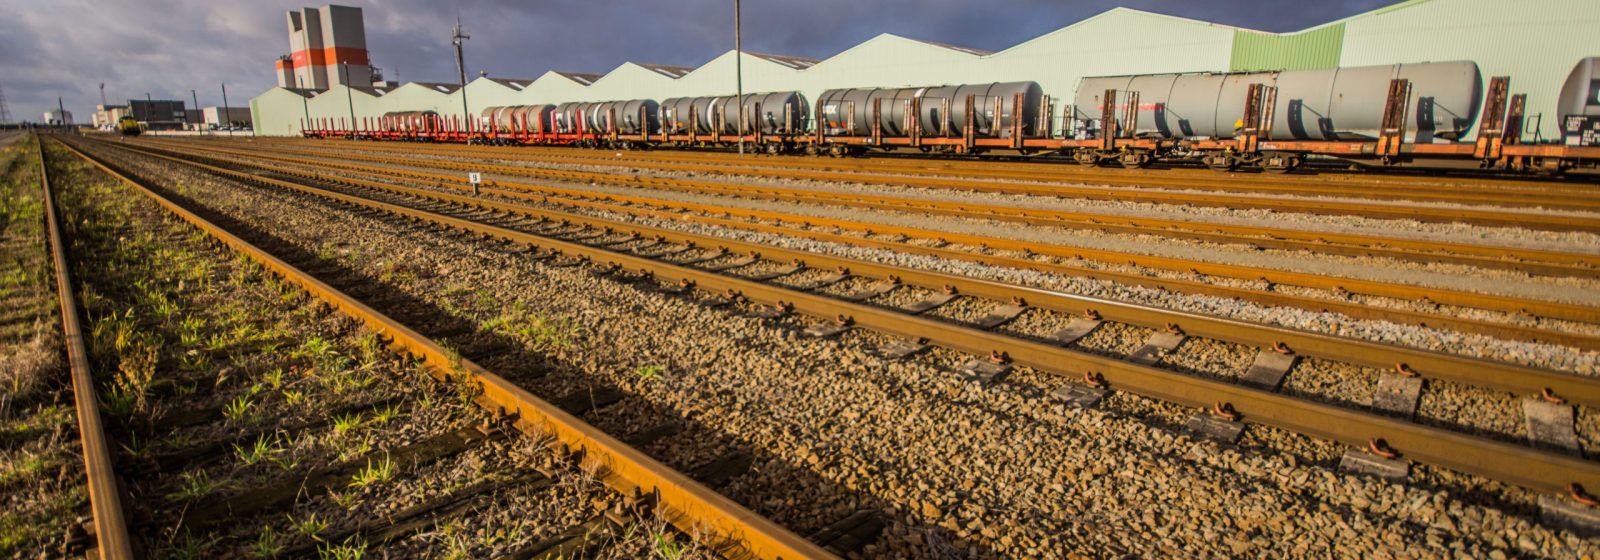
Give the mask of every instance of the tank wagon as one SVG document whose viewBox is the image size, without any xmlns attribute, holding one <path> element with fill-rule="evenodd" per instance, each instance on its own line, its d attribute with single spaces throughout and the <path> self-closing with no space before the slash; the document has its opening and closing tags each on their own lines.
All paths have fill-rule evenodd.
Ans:
<svg viewBox="0 0 1600 560">
<path fill-rule="evenodd" d="M 794 91 L 729 96 L 687 97 L 491 107 L 470 124 L 428 112 L 392 113 L 369 125 L 367 138 L 622 148 L 713 148 L 744 142 L 771 154 L 800 153 L 842 156 L 874 152 L 905 152 L 958 155 L 1061 156 L 1082 164 L 1142 167 L 1155 162 L 1196 162 L 1221 171 L 1251 166 L 1274 172 L 1290 171 L 1313 159 L 1381 165 L 1430 164 L 1548 172 L 1600 167 L 1600 56 L 1580 60 L 1564 83 L 1556 110 L 1564 132 L 1558 142 L 1522 143 L 1526 96 L 1513 94 L 1508 77 L 1484 77 L 1474 61 L 1453 61 L 1309 70 L 1226 73 L 1175 73 L 1088 77 L 1060 98 L 1072 101 L 1058 112 L 1036 82 L 830 89 L 813 101 Z M 320 120 L 304 131 L 306 136 L 353 136 Z"/>
</svg>

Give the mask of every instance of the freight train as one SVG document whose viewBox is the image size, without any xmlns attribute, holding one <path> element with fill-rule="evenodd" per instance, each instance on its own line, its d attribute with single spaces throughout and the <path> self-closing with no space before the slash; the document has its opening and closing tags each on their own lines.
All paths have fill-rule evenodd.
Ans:
<svg viewBox="0 0 1600 560">
<path fill-rule="evenodd" d="M 1508 77 L 1483 78 L 1475 62 L 1455 61 L 1307 70 L 1225 73 L 1178 73 L 1082 78 L 1067 108 L 1057 113 L 1050 97 L 1034 82 L 826 90 L 813 104 L 797 91 L 734 96 L 666 98 L 489 107 L 469 122 L 428 111 L 394 113 L 360 122 L 353 130 L 321 119 L 303 127 L 305 136 L 520 145 L 568 145 L 624 149 L 724 147 L 743 142 L 765 152 L 844 156 L 872 152 L 1065 157 L 1082 164 L 1142 167 L 1158 162 L 1197 162 L 1221 171 L 1249 167 L 1284 173 L 1314 159 L 1384 166 L 1426 164 L 1547 172 L 1600 168 L 1600 56 L 1580 60 L 1564 83 L 1554 113 L 1563 120 L 1559 141 L 1523 143 L 1525 96 L 1512 94 Z"/>
</svg>

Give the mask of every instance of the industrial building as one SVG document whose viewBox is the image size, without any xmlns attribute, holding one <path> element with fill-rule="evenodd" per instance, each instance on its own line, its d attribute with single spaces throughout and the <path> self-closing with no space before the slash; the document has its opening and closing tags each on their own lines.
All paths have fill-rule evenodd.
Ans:
<svg viewBox="0 0 1600 560">
<path fill-rule="evenodd" d="M 128 106 L 124 105 L 97 105 L 96 110 L 92 117 L 92 125 L 97 128 L 109 127 L 116 124 L 123 117 L 129 115 Z"/>
<path fill-rule="evenodd" d="M 238 128 L 250 128 L 253 124 L 249 107 L 212 107 L 202 108 L 202 122 L 205 127 L 212 129 L 229 127 Z"/>
<path fill-rule="evenodd" d="M 366 86 L 374 82 L 374 71 L 370 64 L 365 38 L 362 12 L 360 8 L 329 5 L 319 9 L 307 8 L 286 13 L 291 54 L 279 58 L 276 63 L 278 86 L 282 88 L 297 88 L 323 90 L 331 86 L 348 85 Z"/>
<path fill-rule="evenodd" d="M 127 106 L 128 114 L 142 125 L 147 130 L 182 130 L 189 121 L 185 103 L 181 100 L 148 100 L 129 100 Z"/>
<path fill-rule="evenodd" d="M 746 52 L 742 59 L 745 92 L 799 91 L 812 104 L 824 90 L 848 87 L 908 87 L 971 83 L 1031 81 L 1039 84 L 1052 103 L 1053 130 L 1063 130 L 1083 78 L 1137 74 L 1331 68 L 1421 62 L 1474 61 L 1484 78 L 1509 75 L 1511 92 L 1527 94 L 1525 141 L 1560 138 L 1557 98 L 1570 72 L 1582 58 L 1600 54 L 1600 39 L 1591 31 L 1600 27 L 1600 4 L 1589 0 L 1541 0 L 1535 4 L 1495 0 L 1411 0 L 1296 32 L 1270 33 L 1119 7 L 995 53 L 883 34 L 823 60 Z M 479 77 L 462 89 L 453 84 L 409 83 L 396 87 L 351 86 L 317 87 L 315 78 L 296 82 L 300 87 L 277 87 L 250 101 L 258 135 L 295 135 L 306 118 L 348 123 L 402 111 L 435 111 L 442 115 L 461 115 L 463 92 L 471 115 L 496 106 L 733 94 L 735 55 L 731 50 L 694 69 L 627 62 L 602 75 L 552 71 L 533 79 Z M 342 13 L 330 5 L 324 13 Z"/>
<path fill-rule="evenodd" d="M 43 113 L 42 122 L 49 125 L 70 125 L 74 123 L 73 116 L 70 111 L 56 110 L 50 110 Z"/>
</svg>

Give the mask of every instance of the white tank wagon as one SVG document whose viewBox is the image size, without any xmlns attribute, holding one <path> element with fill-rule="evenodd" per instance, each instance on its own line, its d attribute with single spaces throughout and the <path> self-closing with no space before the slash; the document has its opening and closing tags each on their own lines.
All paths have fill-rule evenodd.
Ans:
<svg viewBox="0 0 1600 560">
<path fill-rule="evenodd" d="M 1483 95 L 1482 78 L 1475 62 L 1456 61 L 1272 72 L 1163 74 L 1084 78 L 1078 86 L 1073 117 L 1081 130 L 1096 130 L 1105 91 L 1137 92 L 1138 116 L 1135 137 L 1232 139 L 1244 117 L 1247 91 L 1252 83 L 1277 87 L 1271 140 L 1367 141 L 1379 137 L 1390 80 L 1407 79 L 1411 86 L 1406 142 L 1460 141 L 1475 123 Z M 1127 98 L 1119 99 L 1118 114 L 1126 109 Z"/>
</svg>

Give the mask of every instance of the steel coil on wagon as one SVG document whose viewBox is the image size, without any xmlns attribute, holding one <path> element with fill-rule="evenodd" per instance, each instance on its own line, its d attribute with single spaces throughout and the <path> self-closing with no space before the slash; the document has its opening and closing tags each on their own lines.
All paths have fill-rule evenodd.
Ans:
<svg viewBox="0 0 1600 560">
<path fill-rule="evenodd" d="M 557 109 L 558 113 L 570 110 L 566 119 L 573 131 L 577 131 L 579 115 L 582 120 L 582 131 L 591 134 L 604 134 L 614 130 L 620 134 L 636 135 L 642 133 L 656 133 L 659 129 L 659 106 L 654 100 L 644 99 L 564 104 Z"/>
<path fill-rule="evenodd" d="M 663 100 L 659 106 L 661 128 L 671 134 L 686 134 L 696 125 L 689 120 L 690 114 L 690 108 L 694 102 L 695 98 L 689 97 L 680 97 Z"/>
<path fill-rule="evenodd" d="M 1411 87 L 1406 136 L 1408 142 L 1454 141 L 1462 139 L 1476 121 L 1483 88 L 1478 66 L 1470 60 L 1306 70 L 1237 73 L 1161 74 L 1084 78 L 1079 84 L 1073 116 L 1082 128 L 1097 129 L 1105 91 L 1138 92 L 1136 136 L 1170 138 L 1232 138 L 1244 116 L 1245 98 L 1251 83 L 1277 87 L 1271 140 L 1371 140 L 1378 136 L 1391 79 L 1408 79 Z M 1132 97 L 1120 92 L 1115 114 L 1121 115 Z"/>
<path fill-rule="evenodd" d="M 1011 137 L 1014 123 L 1020 124 L 1023 136 L 1035 136 L 1039 127 L 1039 113 L 1043 97 L 1042 89 L 1034 81 L 906 88 L 861 88 L 828 90 L 821 95 L 822 113 L 817 122 L 831 135 L 868 135 L 873 129 L 872 113 L 875 103 L 878 108 L 878 127 L 883 136 L 904 136 L 910 134 L 910 122 L 915 118 L 923 136 L 962 135 L 968 124 L 967 98 L 974 100 L 971 120 L 975 135 L 981 137 Z M 909 114 L 914 99 L 921 107 L 914 116 Z M 1016 101 L 1019 95 L 1022 101 L 1019 116 Z"/>
<path fill-rule="evenodd" d="M 434 111 L 428 110 L 426 111 L 405 111 L 384 113 L 383 120 L 387 129 L 410 132 L 431 130 L 440 128 L 439 115 Z"/>
<path fill-rule="evenodd" d="M 661 102 L 662 125 L 671 133 L 686 134 L 692 129 L 697 134 L 711 134 L 720 119 L 722 134 L 739 134 L 739 107 L 743 105 L 749 133 L 759 129 L 763 134 L 774 135 L 807 131 L 810 111 L 804 96 L 797 91 L 745 94 L 742 104 L 734 96 L 669 98 Z M 691 109 L 695 119 L 690 119 Z"/>
<path fill-rule="evenodd" d="M 531 133 L 542 133 L 550 114 L 554 109 L 554 105 L 512 105 L 485 108 L 483 112 L 482 123 L 485 128 L 501 133 L 519 132 L 525 129 Z"/>
<path fill-rule="evenodd" d="M 528 132 L 538 134 L 548 133 L 548 124 L 555 105 L 528 105 L 518 106 L 511 112 L 510 116 L 515 126 L 520 126 Z"/>
<path fill-rule="evenodd" d="M 1600 116 L 1600 57 L 1589 57 L 1581 60 L 1572 70 L 1560 91 L 1557 106 L 1557 113 L 1562 119 L 1571 116 Z"/>
<path fill-rule="evenodd" d="M 569 134 L 578 132 L 578 123 L 580 122 L 582 109 L 585 103 L 579 102 L 568 102 L 558 105 L 554 111 L 553 117 L 555 124 L 555 132 L 565 134 Z"/>
</svg>

